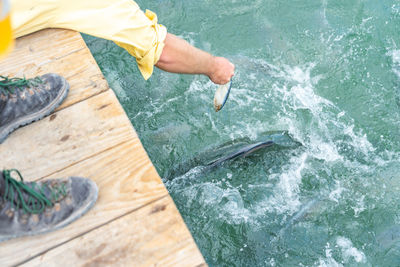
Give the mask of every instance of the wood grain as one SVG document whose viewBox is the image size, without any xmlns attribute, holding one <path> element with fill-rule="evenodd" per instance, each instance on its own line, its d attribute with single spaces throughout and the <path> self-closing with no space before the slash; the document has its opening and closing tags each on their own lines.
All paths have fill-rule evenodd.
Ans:
<svg viewBox="0 0 400 267">
<path fill-rule="evenodd" d="M 47 29 L 34 33 L 33 33 L 17 39 L 15 45 L 14 49 L 11 54 L 1 61 L 0 66 L 1 72 L 13 73 L 19 75 L 23 75 L 27 72 L 31 71 L 31 68 L 35 66 L 41 66 L 50 62 L 56 60 L 79 50 L 86 49 L 85 44 L 79 33 L 69 30 L 51 29 Z"/>
<path fill-rule="evenodd" d="M 107 91 L 70 107 L 62 110 L 42 120 L 21 128 L 11 134 L 4 143 L 0 145 L 0 168 L 4 169 L 18 168 L 27 180 L 37 179 L 48 175 L 99 153 L 131 139 L 137 136 L 124 111 L 111 90 Z"/>
<path fill-rule="evenodd" d="M 70 94 L 58 111 L 40 121 L 21 128 L 12 133 L 0 147 L 0 169 L 18 168 L 27 181 L 68 176 L 80 176 L 89 178 L 95 181 L 99 188 L 99 197 L 94 208 L 81 218 L 63 229 L 44 235 L 20 238 L 0 243 L 0 266 L 9 266 L 25 263 L 26 266 L 99 266 L 103 265 L 132 266 L 204 266 L 205 262 L 167 191 L 145 151 L 135 131 L 113 92 L 109 87 L 79 33 L 66 30 L 48 29 L 17 39 L 16 50 L 4 61 L 0 62 L 0 74 L 5 75 L 15 75 L 31 77 L 49 72 L 56 72 L 66 77 L 71 86 Z"/>
<path fill-rule="evenodd" d="M 48 29 L 17 39 L 15 48 L 10 55 L 0 62 L 0 74 L 15 77 L 23 77 L 30 78 L 47 73 L 58 73 L 66 78 L 70 85 L 70 92 L 67 98 L 64 102 L 57 110 L 64 108 L 107 90 L 109 89 L 106 81 L 101 73 L 99 68 L 89 50 L 85 44 L 79 33 L 73 31 L 65 30 Z"/>
<path fill-rule="evenodd" d="M 28 262 L 24 266 L 83 266 L 87 267 L 92 266 L 133 266 L 137 267 L 146 266 L 205 266 L 204 260 L 192 239 L 180 216 L 171 198 L 168 196 L 114 221 L 102 227 L 75 239 Z"/>
<path fill-rule="evenodd" d="M 2 265 L 14 265 L 36 256 L 60 244 L 83 234 L 160 198 L 169 195 L 143 148 L 138 138 L 133 139 L 88 159 L 71 166 L 50 176 L 52 178 L 74 176 L 78 176 L 87 177 L 95 181 L 99 188 L 99 195 L 97 203 L 91 211 L 80 219 L 65 228 L 55 232 L 36 237 L 28 237 L 11 240 L 4 243 L 0 243 L 0 257 Z M 114 246 L 113 242 L 108 245 Z"/>
</svg>

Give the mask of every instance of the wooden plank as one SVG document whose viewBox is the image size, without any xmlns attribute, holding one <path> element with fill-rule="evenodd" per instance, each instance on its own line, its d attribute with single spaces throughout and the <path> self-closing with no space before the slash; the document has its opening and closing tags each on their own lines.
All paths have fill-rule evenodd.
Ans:
<svg viewBox="0 0 400 267">
<path fill-rule="evenodd" d="M 64 102 L 57 110 L 64 108 L 107 90 L 109 89 L 107 83 L 94 59 L 84 42 L 79 33 L 67 30 L 62 30 L 48 29 L 17 39 L 16 47 L 10 55 L 0 62 L 0 71 L 1 75 L 5 75 L 30 78 L 50 72 L 62 75 L 67 79 L 70 85 L 70 92 L 67 98 Z"/>
<path fill-rule="evenodd" d="M 15 239 L 0 244 L 0 265 L 13 265 L 29 261 L 27 264 L 47 265 L 110 265 L 109 258 L 117 265 L 142 266 L 155 265 L 170 266 L 193 266 L 206 264 L 156 171 L 151 163 L 126 115 L 112 91 L 108 86 L 92 56 L 78 33 L 62 30 L 45 30 L 19 39 L 12 55 L 0 64 L 0 73 L 5 74 L 33 76 L 50 72 L 57 72 L 67 78 L 71 86 L 71 91 L 68 98 L 58 111 L 42 120 L 17 130 L 0 146 L 0 168 L 19 168 L 27 181 L 53 177 L 77 175 L 93 179 L 99 185 L 99 198 L 94 208 L 82 218 L 61 230 L 44 235 Z M 74 251 L 75 246 L 80 248 Z"/>
<path fill-rule="evenodd" d="M 24 266 L 127 266 L 206 266 L 203 258 L 197 248 L 182 220 L 171 198 L 168 196 L 106 225 L 87 234 L 77 238 L 28 262 Z"/>
<path fill-rule="evenodd" d="M 111 89 L 107 91 L 89 99 L 62 110 L 42 120 L 19 129 L 11 134 L 4 143 L 0 145 L 0 169 L 17 168 L 21 170 L 24 176 L 28 180 L 36 179 L 48 175 L 117 145 L 133 138 L 137 136 L 124 111 L 117 100 Z"/>
<path fill-rule="evenodd" d="M 52 72 L 62 74 L 67 80 L 70 85 L 70 91 L 67 98 L 61 106 L 55 110 L 59 110 L 86 99 L 109 89 L 108 85 L 104 77 L 101 73 L 94 59 L 87 49 L 82 49 L 61 58 L 40 66 L 37 66 L 29 71 L 29 77 L 33 77 Z M 86 60 L 82 60 L 83 57 Z"/>
<path fill-rule="evenodd" d="M 56 173 L 51 175 L 52 178 L 74 176 L 88 177 L 95 181 L 99 188 L 99 197 L 97 203 L 91 211 L 80 219 L 68 226 L 58 231 L 39 236 L 21 238 L 8 241 L 4 243 L 0 243 L 0 261 L 3 266 L 14 265 L 23 262 L 48 250 L 58 245 L 81 235 L 121 216 L 160 198 L 169 195 L 141 144 L 138 138 L 134 138 L 129 141 Z M 121 231 L 129 230 L 121 227 Z M 110 243 L 109 246 L 114 246 L 114 243 Z M 106 242 L 106 239 L 102 240 L 102 242 Z"/>
<path fill-rule="evenodd" d="M 86 47 L 84 42 L 79 33 L 69 30 L 47 29 L 24 36 L 17 39 L 14 49 L 11 54 L 0 62 L 0 69 L 2 73 L 10 73 L 22 76 L 36 66 L 41 66 L 65 56 L 78 50 L 84 49 Z"/>
</svg>

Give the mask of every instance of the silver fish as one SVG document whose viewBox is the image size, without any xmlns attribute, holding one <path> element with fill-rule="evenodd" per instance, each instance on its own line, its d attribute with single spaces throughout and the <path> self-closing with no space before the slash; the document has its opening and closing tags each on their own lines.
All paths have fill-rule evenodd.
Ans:
<svg viewBox="0 0 400 267">
<path fill-rule="evenodd" d="M 192 169 L 201 167 L 201 172 L 209 171 L 222 164 L 227 161 L 230 161 L 240 157 L 245 157 L 260 149 L 266 148 L 272 146 L 276 146 L 276 149 L 294 149 L 302 145 L 290 136 L 287 131 L 272 131 L 261 133 L 260 136 L 255 140 L 251 139 L 247 137 L 239 138 L 217 146 L 206 147 L 204 151 L 198 153 L 192 158 L 190 158 L 172 167 L 167 173 L 163 174 L 163 178 L 170 180 L 183 175 Z"/>
<path fill-rule="evenodd" d="M 214 97 L 214 108 L 216 112 L 217 112 L 222 109 L 226 102 L 228 98 L 231 88 L 232 84 L 232 80 L 226 84 L 222 85 L 219 86 L 216 91 Z"/>
<path fill-rule="evenodd" d="M 267 147 L 274 145 L 274 141 L 267 141 L 263 142 L 259 142 L 254 144 L 248 145 L 234 152 L 218 159 L 210 163 L 208 163 L 208 166 L 212 166 L 213 167 L 222 163 L 229 160 L 234 159 L 240 156 L 244 157 L 262 148 Z"/>
</svg>

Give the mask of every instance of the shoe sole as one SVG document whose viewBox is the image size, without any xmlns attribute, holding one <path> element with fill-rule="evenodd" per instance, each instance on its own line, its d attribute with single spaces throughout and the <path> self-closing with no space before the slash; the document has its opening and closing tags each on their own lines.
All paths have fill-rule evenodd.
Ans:
<svg viewBox="0 0 400 267">
<path fill-rule="evenodd" d="M 6 241 L 17 238 L 23 237 L 27 237 L 40 235 L 56 231 L 63 228 L 82 217 L 84 215 L 94 206 L 97 201 L 98 197 L 98 188 L 95 182 L 91 181 L 89 182 L 92 183 L 92 188 L 94 188 L 91 199 L 85 206 L 80 207 L 80 209 L 72 216 L 56 225 L 50 229 L 46 229 L 46 230 L 29 233 L 24 232 L 26 233 L 12 235 L 0 236 L 0 243 Z M 73 178 L 81 178 L 79 177 L 70 177 Z"/>
<path fill-rule="evenodd" d="M 42 119 L 52 113 L 56 108 L 60 106 L 67 96 L 69 91 L 70 87 L 67 81 L 62 77 L 64 80 L 64 86 L 57 97 L 44 109 L 37 112 L 21 118 L 10 124 L 0 128 L 0 144 L 2 144 L 7 137 L 11 133 L 18 128 L 29 124 Z"/>
</svg>

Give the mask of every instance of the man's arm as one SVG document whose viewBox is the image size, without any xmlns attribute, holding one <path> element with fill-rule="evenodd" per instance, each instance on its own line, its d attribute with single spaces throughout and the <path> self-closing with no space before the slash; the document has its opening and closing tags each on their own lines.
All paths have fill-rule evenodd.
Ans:
<svg viewBox="0 0 400 267">
<path fill-rule="evenodd" d="M 234 74 L 234 65 L 226 59 L 222 57 L 215 57 L 206 52 L 192 46 L 184 40 L 168 33 L 164 42 L 165 45 L 162 52 L 159 60 L 156 64 L 157 67 L 165 71 L 176 73 L 197 74 L 202 74 L 208 76 L 210 80 L 217 84 L 225 84 L 230 81 L 231 78 Z"/>
</svg>

